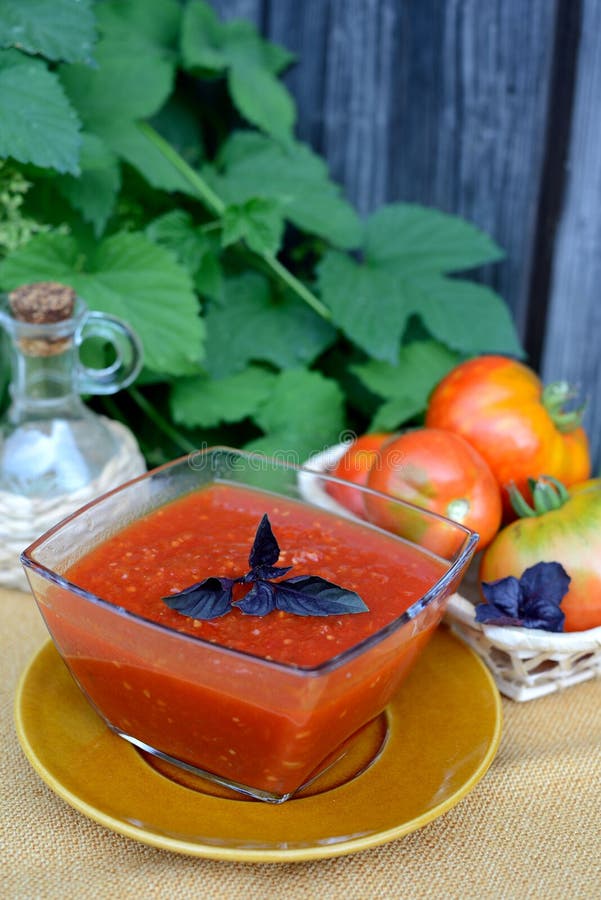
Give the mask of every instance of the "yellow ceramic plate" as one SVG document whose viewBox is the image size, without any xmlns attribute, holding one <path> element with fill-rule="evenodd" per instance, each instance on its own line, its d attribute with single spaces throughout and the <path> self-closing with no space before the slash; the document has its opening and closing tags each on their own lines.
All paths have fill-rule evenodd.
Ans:
<svg viewBox="0 0 601 900">
<path fill-rule="evenodd" d="M 500 696 L 489 673 L 473 652 L 444 629 L 438 631 L 387 711 L 352 742 L 345 757 L 300 796 L 279 806 L 243 799 L 174 768 L 151 761 L 107 728 L 79 691 L 51 642 L 45 645 L 32 660 L 19 683 L 15 709 L 17 731 L 23 750 L 37 773 L 62 798 L 86 816 L 119 833 L 157 847 L 196 856 L 250 862 L 289 862 L 348 854 L 394 840 L 425 825 L 455 805 L 479 782 L 492 762 L 498 746 L 501 727 Z"/>
</svg>

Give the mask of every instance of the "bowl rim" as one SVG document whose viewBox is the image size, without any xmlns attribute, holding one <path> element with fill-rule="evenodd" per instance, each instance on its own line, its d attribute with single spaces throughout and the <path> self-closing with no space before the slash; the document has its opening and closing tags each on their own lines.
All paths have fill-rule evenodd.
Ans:
<svg viewBox="0 0 601 900">
<path fill-rule="evenodd" d="M 307 666 L 283 662 L 207 640 L 203 637 L 178 631 L 169 626 L 144 617 L 85 589 L 34 558 L 33 554 L 69 523 L 79 518 L 89 510 L 106 502 L 108 498 L 129 489 L 139 482 L 150 480 L 167 471 L 190 463 L 190 459 L 200 454 L 227 453 L 297 472 L 297 479 L 301 473 L 312 475 L 331 482 L 347 486 L 349 482 L 319 470 L 277 459 L 266 454 L 234 448 L 224 445 L 215 445 L 197 450 L 154 468 L 94 498 L 52 526 L 21 552 L 20 559 L 30 582 L 30 587 L 37 603 L 36 593 L 29 578 L 29 571 L 33 571 L 46 580 L 113 614 L 183 641 L 191 641 L 194 646 L 204 645 L 213 651 L 218 651 L 280 671 L 305 677 L 320 676 L 341 667 L 364 653 L 417 616 L 445 590 L 472 555 L 478 540 L 478 534 L 461 524 L 411 503 L 361 485 L 352 485 L 360 491 L 415 510 L 431 519 L 441 521 L 464 533 L 465 541 L 452 562 L 448 561 L 448 569 L 431 588 L 402 613 L 381 628 L 342 651 L 318 664 Z M 349 520 L 394 539 L 416 546 L 408 539 L 350 515 Z M 293 502 L 300 502 L 333 516 L 337 514 L 304 498 L 298 500 L 288 497 Z M 237 484 L 222 478 L 206 484 Z M 272 490 L 272 496 L 287 497 Z M 161 506 L 157 506 L 145 513 L 150 514 Z M 186 495 L 181 493 L 175 500 Z"/>
</svg>

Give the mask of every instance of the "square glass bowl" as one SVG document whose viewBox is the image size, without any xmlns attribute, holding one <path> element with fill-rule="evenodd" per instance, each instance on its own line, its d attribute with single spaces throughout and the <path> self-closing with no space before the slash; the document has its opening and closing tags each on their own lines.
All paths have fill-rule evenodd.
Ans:
<svg viewBox="0 0 601 900">
<path fill-rule="evenodd" d="M 35 541 L 21 556 L 30 586 L 55 645 L 83 693 L 112 730 L 144 751 L 254 798 L 276 803 L 286 800 L 328 767 L 351 737 L 382 712 L 442 618 L 448 597 L 455 591 L 473 555 L 478 537 L 459 524 L 357 485 L 366 515 L 359 521 L 349 513 L 357 548 L 369 540 L 383 540 L 392 549 L 388 590 L 403 591 L 405 569 L 394 561 L 399 542 L 411 556 L 412 565 L 436 568 L 428 589 L 413 599 L 409 607 L 351 645 L 314 665 L 290 664 L 246 650 L 234 649 L 153 621 L 125 609 L 125 586 L 122 606 L 94 594 L 69 579 L 69 568 L 115 534 L 176 500 L 211 485 L 227 485 L 258 493 L 266 511 L 290 501 L 311 509 L 324 528 L 341 518 L 307 500 L 306 479 L 323 492 L 334 478 L 256 454 L 220 447 L 204 450 L 150 472 L 87 505 Z M 264 620 L 237 613 L 248 630 Z M 189 584 L 219 573 L 211 571 L 189 579 Z M 306 561 L 298 574 L 310 574 Z M 152 563 L 148 564 L 148 580 L 152 583 Z M 370 596 L 362 596 L 369 608 Z M 336 582 L 344 587 L 343 575 Z"/>
</svg>

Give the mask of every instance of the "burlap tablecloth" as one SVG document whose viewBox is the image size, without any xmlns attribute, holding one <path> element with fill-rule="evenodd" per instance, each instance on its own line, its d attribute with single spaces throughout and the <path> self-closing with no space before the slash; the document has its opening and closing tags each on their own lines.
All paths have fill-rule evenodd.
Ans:
<svg viewBox="0 0 601 900">
<path fill-rule="evenodd" d="M 1 785 L 2 795 L 1 818 L 2 832 L 0 898 L 72 898 L 98 900 L 105 898 L 218 898 L 222 900 L 285 898 L 365 900 L 372 898 L 568 898 L 601 898 L 601 680 L 597 680 L 524 705 L 504 700 L 504 734 L 499 752 L 488 774 L 460 804 L 420 831 L 389 844 L 346 857 L 294 864 L 239 864 L 187 857 L 152 848 L 111 832 L 84 817 L 51 792 L 33 771 L 18 745 L 13 723 L 13 703 L 16 681 L 32 654 L 46 640 L 46 632 L 30 595 L 0 590 L 0 640 L 2 719 Z"/>
</svg>

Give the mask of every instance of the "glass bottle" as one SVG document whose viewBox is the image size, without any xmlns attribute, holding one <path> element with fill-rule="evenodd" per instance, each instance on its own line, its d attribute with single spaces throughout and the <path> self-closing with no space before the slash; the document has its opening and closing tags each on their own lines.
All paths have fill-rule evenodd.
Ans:
<svg viewBox="0 0 601 900">
<path fill-rule="evenodd" d="M 130 384 L 140 371 L 142 356 L 139 340 L 126 324 L 116 318 L 88 310 L 85 304 L 70 288 L 52 283 L 41 283 L 22 288 L 0 299 L 0 320 L 10 343 L 11 360 L 10 405 L 0 424 L 0 490 L 24 497 L 58 497 L 79 491 L 98 478 L 120 449 L 118 433 L 83 403 L 80 394 L 111 394 Z M 97 338 L 113 346 L 114 362 L 97 370 L 84 365 L 80 357 L 81 344 L 90 338 Z"/>
</svg>

